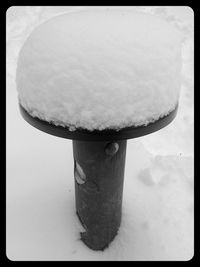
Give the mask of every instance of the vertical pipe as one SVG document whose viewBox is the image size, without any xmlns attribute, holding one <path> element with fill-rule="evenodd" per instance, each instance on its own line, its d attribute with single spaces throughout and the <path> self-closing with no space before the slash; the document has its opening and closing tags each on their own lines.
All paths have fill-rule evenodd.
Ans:
<svg viewBox="0 0 200 267">
<path fill-rule="evenodd" d="M 94 142 L 78 141 L 74 140 L 73 143 L 74 167 L 75 186 L 76 210 L 78 216 L 85 230 L 85 231 L 81 233 L 81 240 L 89 247 L 94 250 L 102 250 L 106 248 L 116 235 L 120 226 L 123 190 L 124 171 L 125 167 L 126 147 L 127 141 L 123 140 L 112 142 Z"/>
</svg>

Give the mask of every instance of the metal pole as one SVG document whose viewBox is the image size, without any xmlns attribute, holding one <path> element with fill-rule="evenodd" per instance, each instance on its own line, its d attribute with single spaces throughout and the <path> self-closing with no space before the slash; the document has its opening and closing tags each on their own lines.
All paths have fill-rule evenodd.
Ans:
<svg viewBox="0 0 200 267">
<path fill-rule="evenodd" d="M 104 250 L 114 238 L 118 231 L 121 220 L 121 214 L 123 190 L 124 173 L 127 141 L 123 140 L 111 142 L 95 142 L 79 141 L 73 140 L 74 169 L 75 185 L 76 209 L 77 214 L 85 230 L 85 231 L 81 233 L 81 240 L 89 247 L 94 250 Z"/>
</svg>

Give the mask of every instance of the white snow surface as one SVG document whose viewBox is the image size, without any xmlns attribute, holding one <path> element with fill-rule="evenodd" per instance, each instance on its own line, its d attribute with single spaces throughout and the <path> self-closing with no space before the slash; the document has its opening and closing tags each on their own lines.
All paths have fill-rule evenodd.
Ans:
<svg viewBox="0 0 200 267">
<path fill-rule="evenodd" d="M 68 12 L 86 9 L 91 7 L 82 7 L 60 6 L 56 7 L 40 6 L 14 6 L 8 9 L 6 16 L 6 35 L 7 39 L 6 60 L 6 150 L 6 255 L 12 261 L 24 260 L 33 261 L 85 261 L 128 261 L 146 261 L 157 260 L 166 261 L 177 260 L 186 261 L 191 259 L 194 254 L 194 95 L 194 67 L 194 26 L 194 15 L 192 9 L 188 7 L 150 7 L 126 7 L 136 12 L 148 13 L 172 23 L 183 34 L 182 49 L 182 82 L 178 113 L 174 121 L 169 125 L 156 133 L 128 141 L 124 185 L 122 217 L 122 221 L 119 233 L 107 249 L 102 252 L 92 251 L 81 242 L 79 233 L 82 229 L 75 212 L 74 171 L 71 141 L 49 135 L 37 130 L 24 121 L 19 112 L 15 79 L 18 55 L 21 48 L 27 38 L 35 27 L 53 16 Z"/>
<path fill-rule="evenodd" d="M 58 125 L 69 126 L 72 131 L 79 127 L 91 130 L 97 129 L 102 130 L 108 128 L 119 129 L 129 126 L 145 125 L 167 114 L 174 109 L 178 101 L 181 84 L 181 33 L 169 22 L 156 16 L 122 8 L 95 8 L 86 10 L 59 15 L 41 24 L 35 28 L 25 42 L 19 54 L 16 80 L 20 103 L 31 115 Z"/>
</svg>

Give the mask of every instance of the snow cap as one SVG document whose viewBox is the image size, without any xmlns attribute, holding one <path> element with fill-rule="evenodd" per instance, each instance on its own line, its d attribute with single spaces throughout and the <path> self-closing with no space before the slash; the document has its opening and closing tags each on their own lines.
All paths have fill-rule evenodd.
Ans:
<svg viewBox="0 0 200 267">
<path fill-rule="evenodd" d="M 179 32 L 168 22 L 152 15 L 139 13 L 130 10 L 106 8 L 75 12 L 57 16 L 38 26 L 27 39 L 19 54 L 16 80 L 20 104 L 33 116 L 52 123 L 56 125 L 67 126 L 72 130 L 79 128 L 103 130 L 109 128 L 118 130 L 125 127 L 132 126 L 146 125 L 166 115 L 175 108 L 178 101 L 181 82 L 181 40 Z"/>
</svg>

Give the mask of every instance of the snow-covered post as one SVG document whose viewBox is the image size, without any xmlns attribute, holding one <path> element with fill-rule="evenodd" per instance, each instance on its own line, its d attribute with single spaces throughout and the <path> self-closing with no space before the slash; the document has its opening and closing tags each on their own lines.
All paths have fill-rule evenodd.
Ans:
<svg viewBox="0 0 200 267">
<path fill-rule="evenodd" d="M 74 140 L 73 141 L 75 188 L 77 214 L 85 229 L 81 236 L 86 245 L 95 250 L 102 250 L 109 244 L 116 234 L 120 225 L 126 148 L 126 140 L 149 134 L 166 126 L 174 119 L 177 111 L 181 79 L 181 39 L 176 29 L 166 22 L 150 15 L 135 13 L 130 10 L 105 8 L 65 14 L 53 18 L 37 27 L 27 39 L 19 54 L 17 73 L 17 88 L 19 95 L 20 109 L 23 117 L 33 126 L 43 131 L 53 135 Z"/>
<path fill-rule="evenodd" d="M 86 231 L 81 233 L 81 238 L 87 246 L 95 250 L 102 250 L 109 245 L 116 235 L 120 226 L 124 176 L 126 149 L 127 140 L 120 140 L 122 141 L 108 142 L 95 142 L 73 141 L 74 162 L 75 190 L 76 200 L 76 208 L 77 214 L 85 230 Z"/>
</svg>

